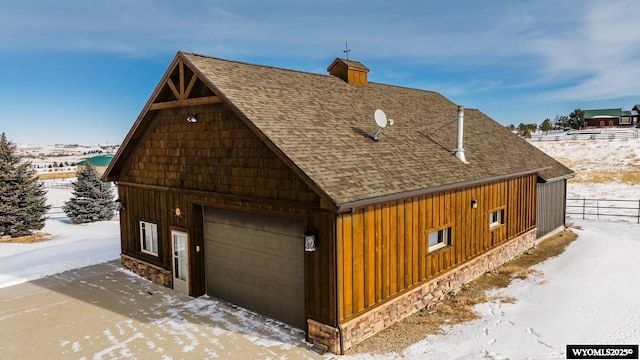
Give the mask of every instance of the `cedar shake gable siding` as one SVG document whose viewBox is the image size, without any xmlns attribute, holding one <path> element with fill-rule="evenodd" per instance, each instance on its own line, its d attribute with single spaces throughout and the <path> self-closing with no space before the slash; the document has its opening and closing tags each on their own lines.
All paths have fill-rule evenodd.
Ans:
<svg viewBox="0 0 640 360">
<path fill-rule="evenodd" d="M 284 162 L 280 159 L 223 103 L 210 106 L 201 105 L 193 108 L 198 115 L 199 121 L 192 124 L 185 122 L 176 123 L 174 119 L 186 117 L 181 109 L 170 109 L 160 110 L 154 118 L 154 126 L 138 144 L 136 151 L 131 154 L 124 165 L 119 181 L 125 183 L 143 184 L 167 188 L 184 189 L 222 194 L 232 194 L 238 196 L 274 199 L 319 204 L 319 198 L 296 175 Z"/>
</svg>

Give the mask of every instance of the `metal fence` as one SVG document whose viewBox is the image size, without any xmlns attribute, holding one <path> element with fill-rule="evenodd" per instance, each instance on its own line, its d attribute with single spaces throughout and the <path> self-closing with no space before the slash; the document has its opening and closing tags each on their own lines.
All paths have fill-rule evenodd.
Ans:
<svg viewBox="0 0 640 360">
<path fill-rule="evenodd" d="M 624 200 L 602 199 L 592 199 L 584 198 L 582 199 L 567 199 L 567 215 L 581 216 L 582 219 L 595 218 L 599 219 L 616 218 L 629 218 L 633 219 L 640 225 L 640 200 Z"/>
<path fill-rule="evenodd" d="M 73 189 L 73 184 L 69 182 L 58 182 L 42 181 L 42 184 L 43 182 L 45 188 L 56 189 Z"/>
<path fill-rule="evenodd" d="M 527 140 L 531 142 L 550 141 L 577 140 L 602 140 L 625 139 L 638 139 L 640 136 L 638 131 L 634 130 L 609 132 L 605 130 L 601 131 L 595 130 L 592 132 L 587 131 L 575 132 L 576 133 L 568 132 L 567 134 L 557 135 L 552 134 L 544 135 L 536 135 Z"/>
<path fill-rule="evenodd" d="M 51 207 L 47 213 L 46 216 L 50 219 L 63 219 L 68 218 L 64 211 L 63 211 L 62 207 Z M 118 220 L 119 218 L 119 212 L 114 210 L 114 214 L 112 220 Z"/>
</svg>

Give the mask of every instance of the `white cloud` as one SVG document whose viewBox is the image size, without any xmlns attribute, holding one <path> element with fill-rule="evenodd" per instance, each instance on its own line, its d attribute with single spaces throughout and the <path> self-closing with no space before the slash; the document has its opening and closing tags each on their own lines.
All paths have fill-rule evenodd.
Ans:
<svg viewBox="0 0 640 360">
<path fill-rule="evenodd" d="M 640 2 L 622 0 L 600 1 L 569 0 L 516 2 L 508 0 L 481 2 L 470 0 L 399 1 L 392 3 L 380 0 L 346 2 L 335 0 L 321 2 L 301 1 L 258 2 L 245 0 L 229 1 L 112 0 L 104 2 L 28 0 L 4 5 L 0 17 L 0 50 L 109 52 L 138 56 L 173 53 L 183 50 L 239 59 L 267 58 L 323 59 L 342 55 L 344 41 L 349 41 L 352 57 L 366 61 L 387 61 L 419 68 L 444 70 L 457 75 L 446 81 L 435 80 L 442 92 L 454 95 L 474 92 L 555 89 L 546 99 L 591 99 L 640 94 L 640 86 L 632 82 L 640 72 L 636 45 L 640 39 L 640 28 L 635 25 L 632 15 L 640 11 Z M 414 72 L 406 79 L 402 70 L 387 69 L 388 79 L 416 83 Z M 309 71 L 322 64 L 309 62 Z"/>
<path fill-rule="evenodd" d="M 165 51 L 170 48 L 172 52 L 176 51 L 180 44 L 196 42 L 200 39 L 210 39 L 214 43 L 216 38 L 231 38 L 240 32 L 234 23 L 242 25 L 242 21 L 229 12 L 220 7 L 213 6 L 207 2 L 200 3 L 195 2 L 183 3 L 168 1 L 153 1 L 149 0 L 131 1 L 120 0 L 103 2 L 91 2 L 70 0 L 62 2 L 36 1 L 15 2 L 4 8 L 0 15 L 0 44 L 4 49 L 94 51 L 118 52 L 137 55 L 141 53 L 154 53 Z"/>
<path fill-rule="evenodd" d="M 564 35 L 555 37 L 547 35 L 536 40 L 532 45 L 532 51 L 543 60 L 541 72 L 547 82 L 555 81 L 559 82 L 571 80 L 571 84 L 551 92 L 544 97 L 548 99 L 582 100 L 610 99 L 633 95 L 640 95 L 640 85 L 635 81 L 640 73 L 639 53 L 637 45 L 640 40 L 640 30 L 629 15 L 640 11 L 640 3 L 632 1 L 591 2 L 586 8 L 581 24 Z"/>
<path fill-rule="evenodd" d="M 367 56 L 429 62 L 445 58 L 461 63 L 470 63 L 513 54 L 523 34 L 540 21 L 520 5 L 509 1 L 493 1 L 490 6 L 474 1 L 433 1 L 427 2 L 401 1 L 394 3 L 383 1 L 344 1 L 306 2 L 290 1 L 268 2 L 230 1 L 187 1 L 178 3 L 166 0 L 146 0 L 134 1 L 116 0 L 96 3 L 76 0 L 62 2 L 36 1 L 31 0 L 5 6 L 0 14 L 0 42 L 6 48 L 38 49 L 47 48 L 74 50 L 96 50 L 103 46 L 106 51 L 137 49 L 143 52 L 165 51 L 169 46 L 173 50 L 186 47 L 216 48 L 221 45 L 241 51 L 250 48 L 265 55 L 284 51 L 294 53 L 305 52 L 326 54 L 331 48 L 339 53 L 345 40 L 351 42 L 354 52 Z"/>
</svg>

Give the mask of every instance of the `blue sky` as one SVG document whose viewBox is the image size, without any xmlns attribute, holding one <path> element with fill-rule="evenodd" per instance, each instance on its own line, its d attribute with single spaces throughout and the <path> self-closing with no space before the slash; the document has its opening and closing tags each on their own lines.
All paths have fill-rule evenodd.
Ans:
<svg viewBox="0 0 640 360">
<path fill-rule="evenodd" d="M 530 0 L 321 1 L 167 0 L 109 0 L 98 2 L 75 0 L 34 0 L 14 1 L 0 0 L 0 130 L 16 143 L 29 144 L 77 143 L 84 144 L 121 143 L 178 50 L 230 59 L 324 74 L 333 59 L 344 56 L 345 40 L 349 45 L 351 59 L 358 60 L 370 68 L 369 81 L 436 91 L 469 108 L 478 108 L 502 124 L 539 123 L 545 119 L 568 114 L 576 108 L 630 108 L 640 101 L 640 32 L 633 15 L 640 12 L 640 1 Z"/>
</svg>

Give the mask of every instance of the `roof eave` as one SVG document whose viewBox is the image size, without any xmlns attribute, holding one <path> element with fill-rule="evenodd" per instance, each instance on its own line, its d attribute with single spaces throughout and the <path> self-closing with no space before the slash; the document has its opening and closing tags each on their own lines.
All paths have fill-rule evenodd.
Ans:
<svg viewBox="0 0 640 360">
<path fill-rule="evenodd" d="M 385 202 L 395 201 L 434 193 L 458 189 L 506 179 L 516 177 L 538 173 L 548 169 L 551 167 L 546 167 L 542 168 L 532 169 L 520 172 L 490 177 L 443 185 L 410 191 L 391 194 L 378 197 L 352 201 L 336 205 L 336 213 L 342 213 L 351 211 L 355 209 L 364 207 Z"/>
<path fill-rule="evenodd" d="M 556 177 L 548 179 L 542 178 L 542 180 L 546 183 L 562 180 L 567 180 L 575 177 L 577 173 L 573 172 L 572 173 Z"/>
</svg>

